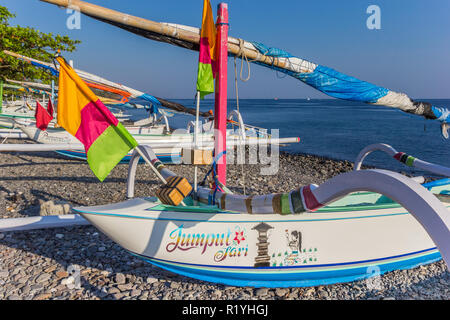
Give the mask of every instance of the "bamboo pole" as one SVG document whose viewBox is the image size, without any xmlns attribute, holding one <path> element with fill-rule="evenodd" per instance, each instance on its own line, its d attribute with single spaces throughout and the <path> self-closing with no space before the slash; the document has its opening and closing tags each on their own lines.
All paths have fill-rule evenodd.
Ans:
<svg viewBox="0 0 450 320">
<path fill-rule="evenodd" d="M 69 215 L 49 216 L 37 216 L 21 218 L 8 218 L 0 219 L 0 232 L 22 231 L 29 230 L 38 229 L 55 228 L 70 227 L 77 226 L 90 225 L 90 222 L 85 219 L 79 214 L 67 214 Z"/>
<path fill-rule="evenodd" d="M 136 28 L 171 38 L 187 42 L 193 44 L 198 45 L 200 40 L 200 36 L 199 32 L 195 32 L 182 29 L 178 27 L 141 18 L 79 0 L 39 0 L 41 1 L 67 8 L 75 8 L 84 14 L 103 21 L 110 22 L 133 28 Z M 228 36 L 228 52 L 237 56 L 243 54 L 249 59 L 280 68 L 287 69 L 288 65 L 285 61 L 271 57 L 263 55 L 258 51 L 250 49 L 244 46 L 239 45 L 239 40 Z"/>
</svg>

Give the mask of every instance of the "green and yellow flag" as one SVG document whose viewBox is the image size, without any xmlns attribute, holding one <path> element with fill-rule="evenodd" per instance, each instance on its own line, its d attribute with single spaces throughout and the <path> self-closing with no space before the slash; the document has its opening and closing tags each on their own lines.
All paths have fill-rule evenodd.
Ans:
<svg viewBox="0 0 450 320">
<path fill-rule="evenodd" d="M 214 81 L 216 70 L 216 61 L 217 61 L 215 52 L 216 36 L 216 30 L 213 18 L 213 14 L 209 0 L 204 0 L 201 31 L 200 36 L 199 59 L 197 85 L 197 89 L 200 93 L 200 97 L 203 99 L 205 95 L 209 94 L 214 92 Z"/>
</svg>

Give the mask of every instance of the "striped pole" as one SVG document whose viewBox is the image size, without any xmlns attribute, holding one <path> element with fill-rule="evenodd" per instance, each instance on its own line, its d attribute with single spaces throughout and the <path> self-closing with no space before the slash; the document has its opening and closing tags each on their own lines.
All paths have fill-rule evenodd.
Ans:
<svg viewBox="0 0 450 320">
<path fill-rule="evenodd" d="M 217 156 L 226 150 L 227 100 L 227 69 L 228 47 L 228 4 L 224 3 L 220 3 L 218 6 L 217 21 L 217 47 L 218 52 L 217 63 L 218 72 L 216 78 L 215 103 L 214 123 L 215 129 L 215 156 Z M 217 169 L 217 176 L 219 181 L 224 185 L 226 185 L 226 153 L 218 160 Z"/>
</svg>

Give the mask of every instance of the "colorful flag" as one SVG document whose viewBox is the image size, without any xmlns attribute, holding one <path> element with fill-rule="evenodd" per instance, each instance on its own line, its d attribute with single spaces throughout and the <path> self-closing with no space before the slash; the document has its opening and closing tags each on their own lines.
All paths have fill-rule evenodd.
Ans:
<svg viewBox="0 0 450 320">
<path fill-rule="evenodd" d="M 217 61 L 215 52 L 216 34 L 216 30 L 213 18 L 213 14 L 209 0 L 204 0 L 203 9 L 199 48 L 199 63 L 198 68 L 197 89 L 200 93 L 200 97 L 202 98 L 206 95 L 214 92 L 214 82 L 216 66 L 216 61 Z"/>
<path fill-rule="evenodd" d="M 38 101 L 36 101 L 36 108 L 35 115 L 36 123 L 36 127 L 44 131 L 47 129 L 48 125 L 51 121 L 53 118 L 53 109 L 51 114 L 49 111 L 48 107 L 47 110 L 42 107 Z"/>
<path fill-rule="evenodd" d="M 59 82 L 58 107 L 57 118 L 58 124 L 75 137 L 84 145 L 89 165 L 91 169 L 100 181 L 103 181 L 109 173 L 122 159 L 129 151 L 138 145 L 136 141 L 131 135 L 104 105 L 85 83 L 65 61 L 61 56 L 56 59 L 60 63 Z"/>
</svg>

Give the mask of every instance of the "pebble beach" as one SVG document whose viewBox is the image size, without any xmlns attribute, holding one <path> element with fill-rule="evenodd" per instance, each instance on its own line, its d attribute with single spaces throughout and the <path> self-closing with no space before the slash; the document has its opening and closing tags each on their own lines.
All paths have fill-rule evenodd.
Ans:
<svg viewBox="0 0 450 320">
<path fill-rule="evenodd" d="M 342 299 L 350 300 L 450 299 L 450 275 L 442 260 L 434 263 L 409 270 L 397 270 L 380 276 L 376 290 L 367 285 L 367 280 L 325 286 L 298 288 L 268 288 L 234 287 L 200 281 L 175 274 L 153 266 L 132 256 L 92 226 L 77 227 L 0 233 L 0 300 L 70 300 L 74 299 L 87 300 L 107 299 L 144 300 L 292 300 Z M 0 153 L 0 218 L 11 218 L 37 216 L 42 213 L 42 206 L 50 201 L 56 204 L 68 204 L 72 206 L 97 205 L 123 201 L 126 197 L 127 164 L 119 164 L 102 184 L 92 173 L 85 161 L 68 159 L 52 152 L 20 153 Z M 229 165 L 227 173 L 229 186 L 232 191 L 243 192 L 244 184 L 246 194 L 258 194 L 274 192 L 286 192 L 305 184 L 322 182 L 340 173 L 353 170 L 352 163 L 308 155 L 281 153 L 278 172 L 273 175 L 260 175 L 260 165 Z M 135 197 L 153 195 L 159 183 L 151 170 L 143 164 L 138 167 L 136 178 Z M 169 169 L 193 181 L 193 166 L 173 165 Z M 80 281 L 75 281 L 70 270 L 76 270 Z M 5 143 L 20 143 L 20 140 L 9 140 Z M 200 168 L 201 176 L 206 172 L 206 168 Z"/>
</svg>

